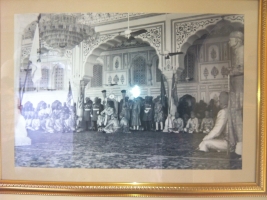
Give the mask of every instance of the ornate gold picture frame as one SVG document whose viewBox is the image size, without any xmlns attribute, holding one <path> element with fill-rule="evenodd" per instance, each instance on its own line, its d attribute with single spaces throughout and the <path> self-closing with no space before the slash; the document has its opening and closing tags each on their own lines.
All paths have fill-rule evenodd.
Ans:
<svg viewBox="0 0 267 200">
<path fill-rule="evenodd" d="M 0 167 L 1 171 L 0 194 L 25 194 L 75 196 L 146 197 L 206 197 L 267 196 L 266 175 L 267 150 L 266 127 L 267 122 L 266 115 L 266 84 L 267 74 L 266 69 L 267 41 L 267 0 L 174 0 L 170 1 L 156 0 L 129 0 L 125 1 L 115 0 L 108 2 L 104 0 L 96 1 L 86 0 L 67 2 L 60 0 L 55 2 L 49 1 L 43 1 L 33 2 L 29 0 L 19 1 L 0 0 L 1 16 L 1 95 L 1 131 L 0 144 L 1 160 Z M 147 12 L 176 13 L 180 12 L 187 13 L 230 13 L 241 14 L 245 16 L 245 65 L 251 65 L 245 76 L 245 96 L 244 101 L 248 107 L 244 114 L 244 147 L 243 168 L 239 170 L 152 170 L 110 169 L 101 170 L 91 169 L 50 169 L 38 168 L 30 169 L 14 166 L 14 137 L 10 132 L 10 124 L 14 124 L 14 107 L 15 103 L 10 100 L 12 107 L 8 107 L 6 96 L 10 95 L 14 100 L 16 95 L 13 91 L 14 87 L 14 70 L 15 62 L 12 57 L 20 50 L 14 49 L 15 38 L 14 23 L 14 14 L 37 13 L 48 13 L 51 12 Z"/>
</svg>

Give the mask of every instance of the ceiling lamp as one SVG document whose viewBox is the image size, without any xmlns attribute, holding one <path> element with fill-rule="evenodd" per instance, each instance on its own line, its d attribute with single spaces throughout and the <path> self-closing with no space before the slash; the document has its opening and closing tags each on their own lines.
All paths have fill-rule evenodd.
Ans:
<svg viewBox="0 0 267 200">
<path fill-rule="evenodd" d="M 40 36 L 41 39 L 48 47 L 62 51 L 69 50 L 73 49 L 76 45 L 79 45 L 82 41 L 95 34 L 95 32 L 93 28 L 87 25 L 77 23 L 77 18 L 75 15 L 63 14 L 49 14 L 51 15 L 42 14 L 45 16 L 42 16 L 39 24 Z"/>
</svg>

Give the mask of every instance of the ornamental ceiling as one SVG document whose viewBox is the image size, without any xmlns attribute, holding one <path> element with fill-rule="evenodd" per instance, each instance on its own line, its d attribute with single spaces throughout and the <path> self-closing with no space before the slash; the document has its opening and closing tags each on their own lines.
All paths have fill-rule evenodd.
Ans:
<svg viewBox="0 0 267 200">
<path fill-rule="evenodd" d="M 128 19 L 128 13 L 83 13 L 85 14 L 80 14 L 79 19 L 76 21 L 84 24 L 94 26 L 104 25 L 118 22 L 127 21 Z M 129 13 L 129 20 L 134 19 L 150 17 L 152 16 L 166 14 L 164 13 Z"/>
<path fill-rule="evenodd" d="M 70 15 L 76 17 L 76 22 L 78 23 L 87 25 L 92 26 L 98 26 L 110 24 L 120 22 L 127 21 L 128 19 L 128 13 L 63 13 L 66 15 Z M 150 17 L 152 16 L 161 15 L 164 13 L 129 13 L 129 20 L 144 18 Z M 25 34 L 32 35 L 32 37 L 36 26 L 36 21 L 34 21 L 25 28 Z M 45 18 L 48 16 L 55 15 L 59 15 L 57 14 L 44 14 L 46 13 L 42 14 L 42 20 L 46 20 Z M 28 33 L 30 32 L 31 34 Z"/>
</svg>

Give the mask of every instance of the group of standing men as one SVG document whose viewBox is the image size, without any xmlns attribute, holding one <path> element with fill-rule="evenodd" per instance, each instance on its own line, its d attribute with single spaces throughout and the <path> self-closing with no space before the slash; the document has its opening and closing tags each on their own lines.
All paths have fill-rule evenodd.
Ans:
<svg viewBox="0 0 267 200">
<path fill-rule="evenodd" d="M 108 133 L 118 132 L 119 131 L 128 133 L 130 129 L 130 126 L 132 130 L 145 130 L 149 131 L 153 129 L 158 130 L 158 131 L 163 130 L 163 123 L 166 117 L 164 116 L 166 115 L 165 110 L 162 104 L 160 96 L 154 99 L 150 96 L 146 96 L 145 99 L 138 97 L 131 100 L 126 95 L 126 90 L 121 90 L 122 98 L 118 103 L 115 98 L 107 97 L 106 90 L 101 91 L 103 95 L 103 99 L 96 97 L 93 103 L 89 97 L 85 97 L 85 102 L 83 106 L 83 119 L 85 123 L 85 129 L 87 130 L 91 129 L 101 131 Z"/>
</svg>

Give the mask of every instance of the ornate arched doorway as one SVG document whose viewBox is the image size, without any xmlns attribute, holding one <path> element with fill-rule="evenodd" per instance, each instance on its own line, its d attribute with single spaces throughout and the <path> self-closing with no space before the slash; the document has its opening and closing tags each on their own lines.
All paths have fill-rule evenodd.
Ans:
<svg viewBox="0 0 267 200">
<path fill-rule="evenodd" d="M 159 94 L 156 75 L 158 73 L 159 61 L 158 53 L 155 48 L 151 46 L 148 42 L 144 41 L 139 38 L 129 41 L 123 36 L 117 36 L 115 38 L 102 43 L 96 48 L 92 52 L 87 58 L 84 67 L 84 76 L 90 84 L 85 89 L 86 96 L 96 97 L 97 96 L 101 96 L 101 92 L 104 88 L 116 96 L 121 96 L 120 91 L 123 89 L 129 91 L 135 85 L 141 86 L 141 96 L 154 95 L 156 92 L 158 96 Z M 97 86 L 95 83 L 96 65 L 100 70 L 98 60 L 102 60 L 102 84 L 99 78 Z"/>
<path fill-rule="evenodd" d="M 230 15 L 228 16 L 220 17 L 216 16 L 211 18 L 196 20 L 192 23 L 191 21 L 187 22 L 180 22 L 174 23 L 175 29 L 176 31 L 174 37 L 175 43 L 175 50 L 177 51 L 188 52 L 188 50 L 195 42 L 195 41 L 205 37 L 209 38 L 215 35 L 220 35 L 229 36 L 230 32 L 235 31 L 233 30 L 238 30 L 242 32 L 244 31 L 244 17 L 237 15 Z M 184 69 L 184 64 L 187 53 L 177 57 L 176 62 L 178 67 L 177 69 L 177 73 L 181 73 Z M 200 55 L 199 53 L 197 59 L 200 59 Z"/>
</svg>

